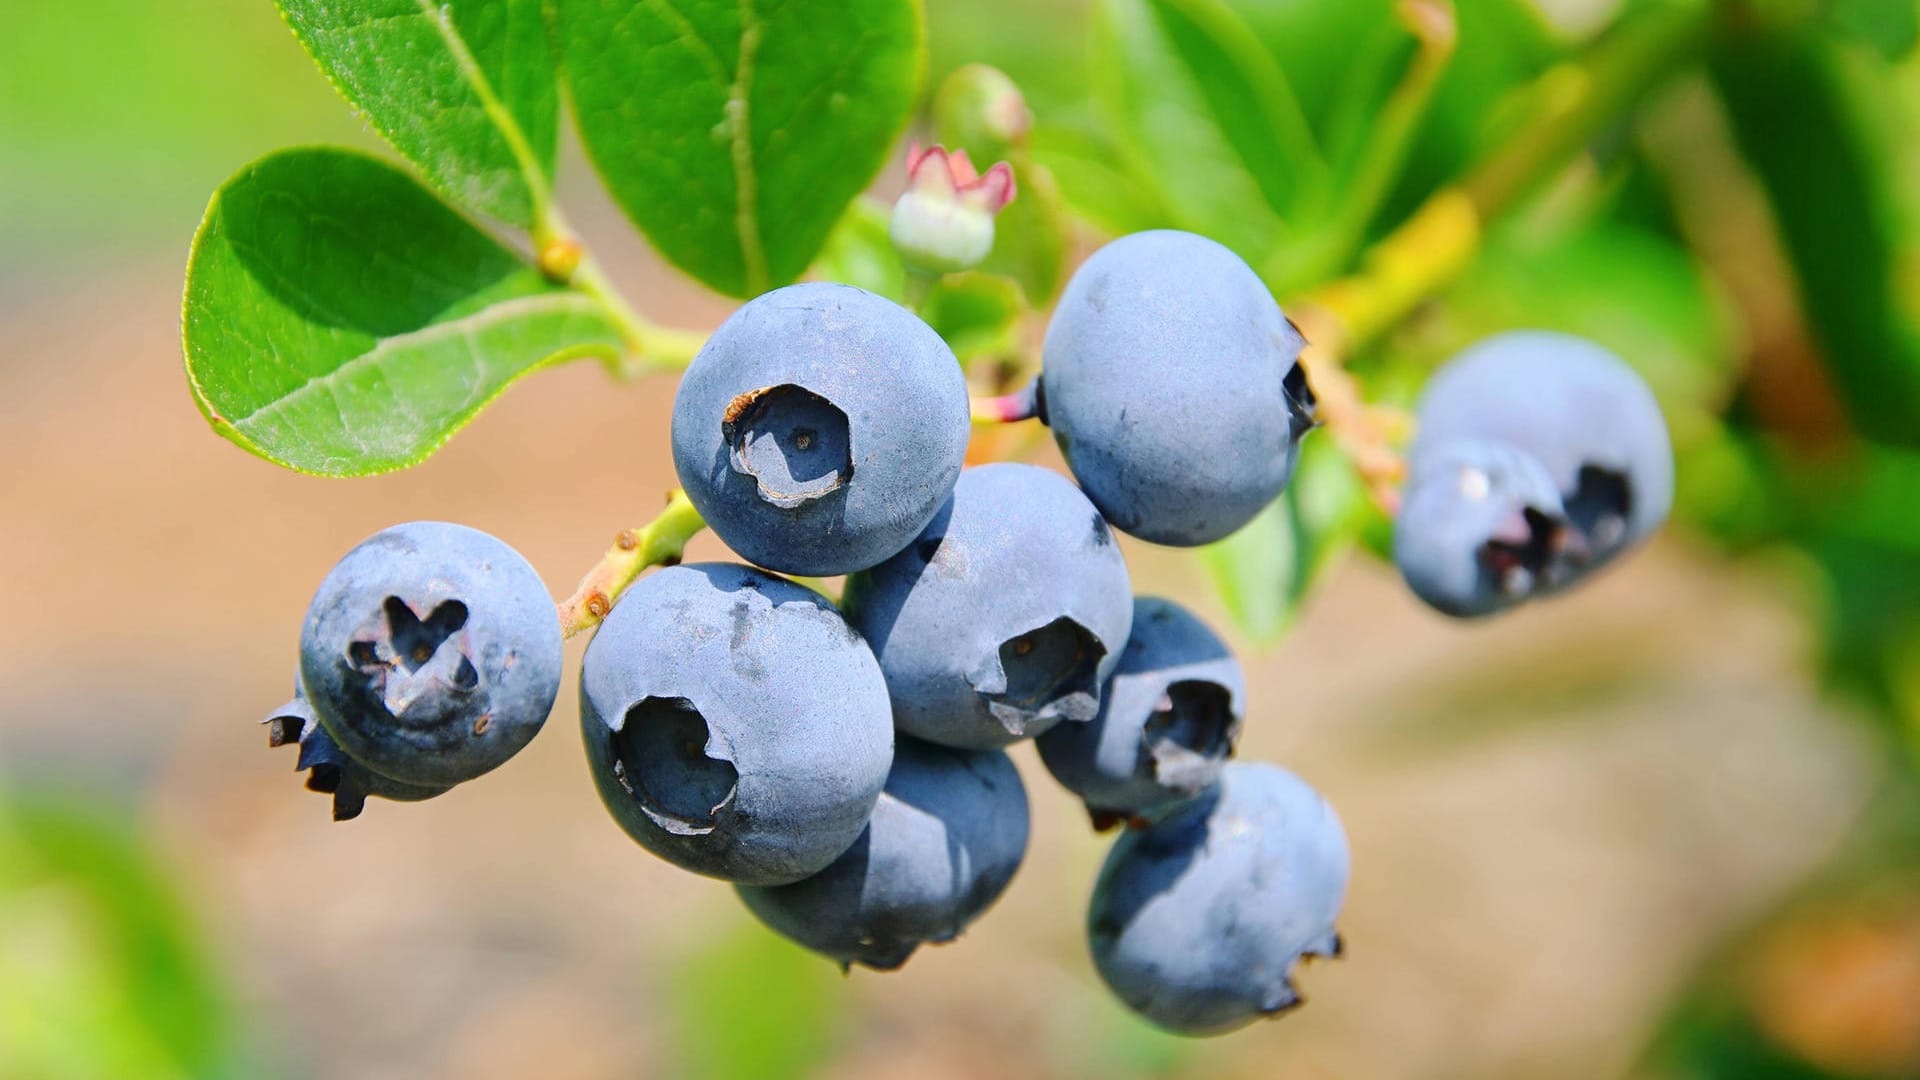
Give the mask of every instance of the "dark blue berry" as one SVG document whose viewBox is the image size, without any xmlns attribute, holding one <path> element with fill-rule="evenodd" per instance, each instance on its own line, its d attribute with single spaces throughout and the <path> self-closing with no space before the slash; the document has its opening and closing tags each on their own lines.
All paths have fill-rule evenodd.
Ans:
<svg viewBox="0 0 1920 1080">
<path fill-rule="evenodd" d="M 1313 399 L 1297 361 L 1304 342 L 1257 275 L 1236 255 L 1214 241 L 1190 233 L 1161 230 L 1128 235 L 1101 248 L 1076 271 L 1061 298 L 1046 335 L 1041 385 L 1047 422 L 1085 493 L 1116 528 L 1151 542 L 1184 546 L 1206 544 L 1235 532 L 1282 492 L 1296 465 L 1299 440 L 1311 427 Z"/>
<path fill-rule="evenodd" d="M 1125 562 L 1106 523 L 1076 487 L 1058 474 L 1032 465 L 1001 463 L 966 470 L 949 501 L 912 545 L 893 558 L 848 580 L 845 601 L 848 618 L 873 646 L 892 696 L 895 724 L 906 734 L 950 746 L 977 749 L 999 748 L 1063 721 L 1086 722 L 1097 713 L 1101 685 L 1117 663 L 1132 619 L 1132 602 Z"/>
<path fill-rule="evenodd" d="M 1435 609 L 1457 617 L 1487 616 L 1562 586 L 1573 577 L 1568 546 L 1578 543 L 1551 477 L 1535 458 L 1509 445 L 1467 439 L 1428 445 L 1410 457 L 1408 480 L 1394 532 L 1394 558 L 1411 590 Z"/>
<path fill-rule="evenodd" d="M 614 819 L 645 848 L 686 869 L 731 881 L 760 885 L 789 883 L 819 872 L 855 842 L 879 798 L 892 758 L 893 733 L 886 685 L 871 651 L 827 600 L 805 587 L 751 568 L 730 564 L 697 564 L 662 569 L 636 583 L 613 609 L 585 653 L 581 680 L 582 727 L 594 782 Z"/>
<path fill-rule="evenodd" d="M 1212 785 L 1236 745 L 1244 711 L 1244 677 L 1227 648 L 1199 619 L 1172 601 L 1151 597 L 1136 598 L 1130 636 L 1115 672 L 1104 688 L 1099 712 L 1089 724 L 1057 724 L 1035 741 L 1046 768 L 1066 787 L 1082 798 L 1100 826 L 1193 797 Z"/>
<path fill-rule="evenodd" d="M 504 763 L 536 735 L 552 709 L 561 676 L 563 638 L 556 611 L 537 573 L 515 550 L 484 532 L 449 523 L 417 522 L 386 529 L 354 548 L 326 576 L 308 609 L 301 640 L 300 685 L 320 725 L 344 753 L 376 774 L 414 786 L 443 787 L 474 778 Z"/>
<path fill-rule="evenodd" d="M 1658 403 L 1638 373 L 1611 352 L 1581 337 L 1541 331 L 1515 331 L 1487 339 L 1454 356 L 1427 384 L 1417 408 L 1418 434 L 1409 452 L 1409 483 L 1396 534 L 1396 556 L 1414 591 L 1445 613 L 1481 615 L 1573 585 L 1645 539 L 1664 523 L 1673 502 L 1674 468 L 1669 436 Z"/>
<path fill-rule="evenodd" d="M 676 397 L 672 427 L 673 458 L 683 488 L 715 534 L 750 562 L 784 573 L 829 577 L 867 568 L 898 552 L 922 529 L 947 497 L 961 469 L 970 432 L 968 396 L 961 368 L 943 339 L 913 313 L 879 296 L 843 284 L 803 283 L 776 290 L 744 304 L 708 340 L 684 375 Z"/>
<path fill-rule="evenodd" d="M 1220 1034 L 1301 1004 L 1292 976 L 1302 956 L 1332 957 L 1341 950 L 1334 924 L 1344 900 L 1350 860 L 1344 832 L 1331 807 L 1314 790 L 1287 771 L 1267 764 L 1229 763 L 1214 790 L 1178 806 L 1145 829 L 1122 834 L 1106 860 L 1094 892 L 1088 923 L 1090 947 L 1099 974 L 1127 1006 L 1166 1030 L 1189 1035 Z"/>
<path fill-rule="evenodd" d="M 820 873 L 791 885 L 738 888 L 748 908 L 777 932 L 844 965 L 856 963 L 878 970 L 896 970 L 920 944 L 951 942 L 998 898 L 1022 863 L 1028 837 L 1028 803 L 1019 775 L 1004 752 L 956 750 L 902 737 L 896 745 L 893 766 L 867 828 L 851 848 Z"/>
</svg>

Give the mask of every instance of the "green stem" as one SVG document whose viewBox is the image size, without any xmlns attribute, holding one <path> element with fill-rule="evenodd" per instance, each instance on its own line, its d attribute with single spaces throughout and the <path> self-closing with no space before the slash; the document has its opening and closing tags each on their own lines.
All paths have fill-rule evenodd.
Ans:
<svg viewBox="0 0 1920 1080">
<path fill-rule="evenodd" d="M 942 275 L 913 267 L 907 267 L 903 295 L 903 305 L 917 314 L 924 314 L 924 307 L 934 288 L 940 281 Z"/>
<path fill-rule="evenodd" d="M 657 325 L 639 314 L 611 282 L 571 230 L 553 197 L 551 182 L 515 118 L 496 93 L 462 38 L 453 29 L 446 11 L 427 0 L 419 0 L 422 11 L 432 19 L 444 43 L 487 114 L 504 139 L 527 186 L 533 218 L 529 233 L 543 271 L 556 281 L 565 282 L 596 298 L 620 327 L 627 344 L 627 354 L 613 359 L 615 375 L 633 376 L 640 367 L 685 368 L 704 341 L 704 335 Z"/>
<path fill-rule="evenodd" d="M 623 592 L 649 566 L 678 564 L 690 539 L 704 529 L 706 523 L 682 490 L 676 489 L 669 495 L 667 507 L 650 523 L 621 533 L 596 566 L 587 573 L 571 596 L 556 605 L 564 635 L 569 638 L 600 624 Z"/>
<path fill-rule="evenodd" d="M 632 377 L 647 369 L 681 369 L 687 366 L 705 343 L 707 334 L 661 325 L 646 318 L 630 304 L 590 254 L 583 254 L 571 278 L 571 286 L 597 300 L 618 325 L 627 343 L 627 354 L 616 359 L 615 373 L 622 377 Z"/>
<path fill-rule="evenodd" d="M 991 397 L 975 397 L 970 400 L 970 411 L 973 424 L 1013 423 L 1038 418 L 1040 413 L 1039 402 L 1039 381 L 1036 376 L 1024 386 L 1007 394 Z"/>
</svg>

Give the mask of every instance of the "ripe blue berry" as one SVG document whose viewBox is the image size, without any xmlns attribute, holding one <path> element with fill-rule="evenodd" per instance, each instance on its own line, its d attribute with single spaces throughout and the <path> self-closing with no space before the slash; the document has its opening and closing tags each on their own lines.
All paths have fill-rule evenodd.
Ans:
<svg viewBox="0 0 1920 1080">
<path fill-rule="evenodd" d="M 828 601 L 800 585 L 741 565 L 700 564 L 663 569 L 639 581 L 614 608 L 585 652 L 581 685 L 583 734 L 595 783 L 612 816 L 640 845 L 683 868 L 740 883 L 766 885 L 791 883 L 823 869 L 857 840 L 883 788 L 892 758 L 893 732 L 885 683 L 871 651 Z"/>
<path fill-rule="evenodd" d="M 1207 238 L 1177 231 L 1149 231 L 1123 237 L 1101 248 L 1078 269 L 1067 286 L 1046 334 L 1041 382 L 1046 419 L 1085 493 L 1116 528 L 1151 542 L 1183 546 L 1206 544 L 1238 530 L 1282 492 L 1296 465 L 1299 439 L 1311 428 L 1313 399 L 1297 361 L 1304 342 L 1255 273 L 1234 253 Z"/>
<path fill-rule="evenodd" d="M 854 845 L 820 873 L 793 884 L 773 887 L 740 886 L 739 893 L 750 910 L 770 927 L 806 947 L 846 965 L 858 963 L 876 970 L 899 969 L 920 944 L 950 942 L 997 900 L 1022 862 L 1030 829 L 1028 803 L 1019 775 L 1004 752 L 956 750 L 902 737 L 896 745 L 893 766 L 869 824 Z"/>
<path fill-rule="evenodd" d="M 563 638 L 555 608 L 535 570 L 512 548 L 483 532 L 449 523 L 417 522 L 385 529 L 354 548 L 326 575 L 309 608 L 301 637 L 300 684 L 316 718 L 341 751 L 376 774 L 419 787 L 444 787 L 474 778 L 504 763 L 537 734 L 554 704 L 561 675 Z"/>
<path fill-rule="evenodd" d="M 1408 481 L 1394 531 L 1394 560 L 1412 591 L 1435 609 L 1460 618 L 1495 613 L 1565 585 L 1573 573 L 1570 553 L 1580 542 L 1568 523 L 1558 490 L 1547 470 L 1532 456 L 1509 445 L 1465 438 L 1425 445 L 1410 456 Z"/>
<path fill-rule="evenodd" d="M 1057 780 L 1084 800 L 1098 827 L 1193 797 L 1212 785 L 1235 747 L 1243 717 L 1245 692 L 1242 670 L 1223 643 L 1196 617 L 1172 601 L 1151 597 L 1136 598 L 1130 636 L 1115 671 L 1104 690 L 1097 716 L 1088 724 L 1057 724 L 1035 740 L 1042 760 Z"/>
<path fill-rule="evenodd" d="M 1450 359 L 1425 387 L 1418 408 L 1418 435 L 1410 454 L 1416 457 L 1437 446 L 1462 438 L 1507 444 L 1536 458 L 1556 484 L 1569 521 L 1581 540 L 1580 571 L 1591 571 L 1645 538 L 1664 524 L 1673 500 L 1674 466 L 1668 431 L 1657 401 L 1641 377 L 1619 357 L 1592 342 L 1567 334 L 1519 330 L 1487 338 Z"/>
<path fill-rule="evenodd" d="M 1126 564 L 1105 521 L 1073 484 L 1057 474 L 1033 465 L 998 463 L 965 470 L 950 499 L 917 540 L 893 558 L 849 579 L 844 600 L 849 619 L 872 645 L 891 692 L 895 724 L 905 733 L 944 745 L 974 749 L 1000 748 L 1063 721 L 1088 722 L 1097 712 L 1101 685 L 1117 663 L 1131 623 L 1132 604 Z"/>
<path fill-rule="evenodd" d="M 675 402 L 671 434 L 675 465 L 684 490 L 716 535 L 750 562 L 786 573 L 829 577 L 871 567 L 906 546 L 947 498 L 961 469 L 970 432 L 968 395 L 958 361 L 936 332 L 909 311 L 881 297 L 841 284 L 805 283 L 774 290 L 740 307 L 708 340 L 683 377 Z"/>
<path fill-rule="evenodd" d="M 1166 1030 L 1189 1035 L 1220 1034 L 1301 1004 L 1291 976 L 1301 956 L 1335 957 L 1341 949 L 1335 926 L 1350 872 L 1346 837 L 1334 812 L 1318 793 L 1287 771 L 1264 763 L 1227 764 L 1215 789 L 1168 812 L 1147 829 L 1121 834 L 1105 862 L 1094 892 L 1088 922 L 1091 951 L 1100 976 L 1127 1006 Z"/>
<path fill-rule="evenodd" d="M 367 796 L 377 796 L 397 801 L 421 801 L 442 794 L 451 787 L 411 785 L 379 775 L 346 755 L 319 724 L 303 694 L 296 685 L 295 697 L 264 720 L 269 725 L 269 745 L 275 747 L 297 742 L 299 748 L 296 769 L 308 772 L 307 788 L 333 796 L 333 820 L 340 821 L 353 819 L 362 812 Z"/>
</svg>

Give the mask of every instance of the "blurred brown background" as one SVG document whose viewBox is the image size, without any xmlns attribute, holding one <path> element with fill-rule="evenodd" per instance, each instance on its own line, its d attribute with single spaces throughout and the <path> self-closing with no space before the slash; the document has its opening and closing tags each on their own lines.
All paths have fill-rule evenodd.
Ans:
<svg viewBox="0 0 1920 1080">
<path fill-rule="evenodd" d="M 900 974 L 847 976 L 758 929 L 722 885 L 676 872 L 631 844 L 598 805 L 581 756 L 570 684 L 546 733 L 506 769 L 423 805 L 373 803 L 360 820 L 337 826 L 255 721 L 288 696 L 299 617 L 324 568 L 361 537 L 400 519 L 456 519 L 502 536 L 565 592 L 618 529 L 648 518 L 673 480 L 664 449 L 671 378 L 616 385 L 584 363 L 530 378 L 426 465 L 392 477 L 340 482 L 298 476 L 246 455 L 207 430 L 181 379 L 177 310 L 184 251 L 208 192 L 243 161 L 287 142 L 375 143 L 317 77 L 266 1 L 0 0 L 0 489 L 0 796 L 18 804 L 0 846 L 74 829 L 67 853 L 98 846 L 100 860 L 0 890 L 0 1076 L 156 1076 L 200 1074 L 344 1078 L 730 1076 L 1612 1077 L 1629 1073 L 1690 971 L 1843 844 L 1876 769 L 1842 706 L 1821 699 L 1809 672 L 1814 645 L 1794 567 L 1730 562 L 1682 537 L 1666 537 L 1589 589 L 1489 625 L 1454 625 L 1420 608 L 1378 563 L 1348 559 L 1276 649 L 1242 648 L 1253 700 L 1244 753 L 1285 763 L 1323 790 L 1343 814 L 1355 851 L 1344 960 L 1307 971 L 1308 1009 L 1204 1044 L 1154 1035 L 1110 1001 L 1093 974 L 1080 936 L 1085 899 L 1104 847 L 1026 747 L 1015 752 L 1037 809 L 1029 860 L 1007 896 L 956 946 L 922 951 Z M 575 161 L 564 199 L 643 309 L 710 326 L 729 306 L 659 269 Z M 1130 547 L 1137 582 L 1219 615 L 1212 590 L 1187 558 Z M 995 28 L 1008 38 L 1053 33 L 1066 17 L 1042 5 Z M 938 45 L 966 4 L 934 3 L 935 69 L 978 28 Z M 122 915 L 156 930 L 100 930 Z M 725 556 L 705 535 L 689 557 Z"/>
</svg>

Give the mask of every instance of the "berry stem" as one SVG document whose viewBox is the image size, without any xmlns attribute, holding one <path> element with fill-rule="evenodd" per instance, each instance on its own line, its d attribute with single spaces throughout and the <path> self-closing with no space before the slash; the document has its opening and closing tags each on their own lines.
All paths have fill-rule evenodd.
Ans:
<svg viewBox="0 0 1920 1080">
<path fill-rule="evenodd" d="M 705 527 L 704 520 L 681 489 L 675 488 L 669 495 L 666 508 L 649 523 L 620 533 L 601 559 L 583 578 L 572 595 L 556 604 L 564 636 L 570 638 L 597 625 L 606 617 L 621 594 L 647 567 L 678 564 L 688 541 Z"/>
<path fill-rule="evenodd" d="M 706 334 L 660 325 L 642 315 L 624 296 L 577 234 L 572 231 L 558 207 L 547 203 L 531 235 L 537 268 L 553 283 L 570 287 L 598 301 L 605 313 L 618 325 L 625 344 L 623 352 L 608 359 L 609 370 L 618 378 L 631 378 L 653 369 L 685 369 L 704 343 Z"/>
<path fill-rule="evenodd" d="M 977 424 L 1010 423 L 1038 418 L 1040 414 L 1039 399 L 1039 384 L 1037 376 L 1018 390 L 1002 395 L 987 397 L 975 397 L 970 400 L 972 421 Z"/>
<path fill-rule="evenodd" d="M 684 369 L 692 360 L 706 340 L 706 334 L 657 324 L 640 314 L 609 279 L 591 253 L 582 252 L 571 280 L 573 287 L 597 299 L 619 326 L 628 349 L 613 361 L 613 370 L 617 377 L 630 378 L 652 369 Z"/>
<path fill-rule="evenodd" d="M 1376 505 L 1389 516 L 1397 515 L 1406 468 L 1404 456 L 1397 450 L 1410 426 L 1410 418 L 1401 410 L 1367 404 L 1358 381 L 1344 366 L 1342 354 L 1335 347 L 1321 342 L 1338 342 L 1337 327 L 1324 323 L 1322 308 L 1299 308 L 1297 322 L 1308 343 L 1299 357 L 1316 397 L 1315 415 L 1351 462 Z"/>
<path fill-rule="evenodd" d="M 917 315 L 924 315 L 925 306 L 935 287 L 940 281 L 942 275 L 908 265 L 906 275 L 903 298 L 903 305 Z"/>
</svg>

